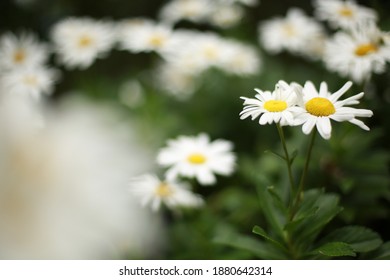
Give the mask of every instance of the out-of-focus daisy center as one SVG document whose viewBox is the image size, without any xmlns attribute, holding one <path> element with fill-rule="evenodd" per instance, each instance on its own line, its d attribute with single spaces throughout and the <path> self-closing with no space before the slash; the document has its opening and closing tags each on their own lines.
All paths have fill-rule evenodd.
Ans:
<svg viewBox="0 0 390 280">
<path fill-rule="evenodd" d="M 78 44 L 80 48 L 85 48 L 91 46 L 93 42 L 93 39 L 89 36 L 88 35 L 84 35 L 79 38 Z"/>
<path fill-rule="evenodd" d="M 356 47 L 355 52 L 356 55 L 359 56 L 364 56 L 374 52 L 376 52 L 378 51 L 378 47 L 375 44 L 369 43 L 365 44 L 362 44 Z"/>
<path fill-rule="evenodd" d="M 316 97 L 311 99 L 305 104 L 305 106 L 306 110 L 311 114 L 320 117 L 327 116 L 331 115 L 335 113 L 335 108 L 334 106 L 328 99 L 320 97 Z"/>
<path fill-rule="evenodd" d="M 156 47 L 160 47 L 163 46 L 163 45 L 165 41 L 165 37 L 161 35 L 157 34 L 150 36 L 149 42 L 152 46 Z"/>
<path fill-rule="evenodd" d="M 206 157 L 203 155 L 199 153 L 196 153 L 189 155 L 187 158 L 188 161 L 193 164 L 202 164 L 206 162 Z"/>
<path fill-rule="evenodd" d="M 287 23 L 283 25 L 283 30 L 286 36 L 291 37 L 292 37 L 296 35 L 296 30 L 293 25 L 292 25 L 288 23 Z"/>
<path fill-rule="evenodd" d="M 32 75 L 28 75 L 26 76 L 25 76 L 23 80 L 24 84 L 31 86 L 36 86 L 38 83 L 37 77 Z"/>
<path fill-rule="evenodd" d="M 15 63 L 22 63 L 26 58 L 26 54 L 24 50 L 20 49 L 16 51 L 15 52 L 13 56 L 13 59 Z"/>
<path fill-rule="evenodd" d="M 353 12 L 352 9 L 349 8 L 345 6 L 341 8 L 338 11 L 339 15 L 340 15 L 344 17 L 351 17 L 353 16 Z"/>
<path fill-rule="evenodd" d="M 155 192 L 157 196 L 162 197 L 168 197 L 172 195 L 173 193 L 173 191 L 171 187 L 166 183 L 162 182 L 156 189 Z"/>
<path fill-rule="evenodd" d="M 277 100 L 269 100 L 264 103 L 264 109 L 265 109 L 270 112 L 280 112 L 284 111 L 287 107 L 287 103 L 285 101 Z"/>
<path fill-rule="evenodd" d="M 214 46 L 206 46 L 203 51 L 204 55 L 207 59 L 213 60 L 217 58 L 218 51 L 217 50 Z"/>
</svg>

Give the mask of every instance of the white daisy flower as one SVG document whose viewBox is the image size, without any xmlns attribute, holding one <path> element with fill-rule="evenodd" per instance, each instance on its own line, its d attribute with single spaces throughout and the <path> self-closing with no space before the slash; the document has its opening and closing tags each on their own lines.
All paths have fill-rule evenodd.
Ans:
<svg viewBox="0 0 390 280">
<path fill-rule="evenodd" d="M 243 18 L 244 14 L 244 9 L 240 6 L 236 4 L 225 4 L 223 5 L 217 6 L 215 10 L 210 16 L 210 20 L 213 25 L 223 28 L 227 28 L 231 27 L 235 25 Z"/>
<path fill-rule="evenodd" d="M 88 67 L 98 58 L 105 56 L 115 42 L 115 34 L 113 26 L 107 22 L 94 20 L 89 18 L 68 18 L 56 24 L 51 31 L 51 36 L 55 46 L 55 50 L 59 57 L 59 59 L 67 68 L 80 68 L 84 69 Z"/>
<path fill-rule="evenodd" d="M 35 99 L 39 99 L 43 95 L 48 95 L 52 93 L 54 84 L 59 78 L 59 72 L 53 69 L 44 67 L 43 66 L 39 67 L 31 67 L 17 68 L 13 70 L 5 72 L 0 75 L 0 86 L 5 94 L 25 95 L 29 95 Z"/>
<path fill-rule="evenodd" d="M 328 41 L 325 48 L 324 57 L 324 62 L 327 68 L 340 74 L 345 77 L 349 77 L 356 82 L 360 83 L 370 78 L 372 73 L 384 73 L 386 66 L 386 62 L 390 60 L 390 45 L 386 44 L 384 39 L 386 34 L 378 29 L 373 23 L 359 25 L 348 33 L 340 31 L 335 34 L 333 38 Z"/>
<path fill-rule="evenodd" d="M 318 55 L 318 41 L 325 37 L 322 26 L 315 20 L 305 15 L 302 10 L 296 8 L 292 8 L 288 10 L 286 17 L 279 17 L 265 21 L 259 25 L 258 29 L 260 42 L 267 51 L 273 54 L 279 53 L 283 51 L 288 51 L 293 53 L 311 57 Z M 314 43 L 315 47 L 312 46 Z"/>
<path fill-rule="evenodd" d="M 318 18 L 322 20 L 328 21 L 330 25 L 334 28 L 340 28 L 347 29 L 355 27 L 359 23 L 367 21 L 377 21 L 377 14 L 375 10 L 359 5 L 354 1 L 348 0 L 344 1 L 338 0 L 315 0 L 314 3 L 315 13 Z"/>
<path fill-rule="evenodd" d="M 177 65 L 178 68 L 182 68 L 183 71 L 195 74 L 197 74 L 211 67 L 218 67 L 222 62 L 226 48 L 227 43 L 218 34 L 210 32 L 205 33 L 203 32 L 198 32 L 183 30 L 179 30 L 174 33 L 170 46 L 163 55 L 163 58 L 170 63 Z"/>
<path fill-rule="evenodd" d="M 260 72 L 261 66 L 261 62 L 260 57 L 256 49 L 249 45 L 248 45 L 234 41 L 228 41 L 223 51 L 223 55 L 221 59 L 221 63 L 217 66 L 226 72 L 231 73 L 238 75 L 252 75 Z"/>
<path fill-rule="evenodd" d="M 327 82 L 322 82 L 318 93 L 312 82 L 307 81 L 302 90 L 302 95 L 301 106 L 295 117 L 295 124 L 299 125 L 303 124 L 302 130 L 305 134 L 309 134 L 315 126 L 320 134 L 325 139 L 329 139 L 331 136 L 331 120 L 338 121 L 336 122 L 348 121 L 366 130 L 370 129 L 361 121 L 355 118 L 360 117 L 370 117 L 374 114 L 371 110 L 348 107 L 347 105 L 354 105 L 359 104 L 359 99 L 363 97 L 364 93 L 363 92 L 343 100 L 338 99 L 352 86 L 352 82 L 348 82 L 340 89 L 332 94 L 328 90 Z"/>
<path fill-rule="evenodd" d="M 181 136 L 174 140 L 168 141 L 168 146 L 160 150 L 157 157 L 157 161 L 161 166 L 169 168 L 166 174 L 169 181 L 180 176 L 191 178 L 196 178 L 201 185 L 209 185 L 217 183 L 215 174 L 226 175 L 233 173 L 235 166 L 235 156 L 232 152 L 232 143 L 221 139 L 210 142 L 208 135 L 203 133 L 196 136 Z"/>
<path fill-rule="evenodd" d="M 203 0 L 174 0 L 167 3 L 160 11 L 160 17 L 162 21 L 169 23 L 175 23 L 181 20 L 188 20 L 194 22 L 202 22 L 206 20 L 213 11 L 214 5 L 213 1 Z"/>
<path fill-rule="evenodd" d="M 160 24 L 155 22 L 151 20 L 140 18 L 125 21 L 120 25 L 118 34 L 119 36 L 119 40 L 122 49 L 130 51 L 135 53 L 139 52 L 162 51 L 166 48 L 168 44 L 171 37 L 172 30 L 169 26 Z"/>
<path fill-rule="evenodd" d="M 39 66 L 43 65 L 46 61 L 48 57 L 49 53 L 49 49 L 47 45 L 42 43 L 38 42 L 36 36 L 31 33 L 24 32 L 17 36 L 9 32 L 0 37 L 0 69 L 5 70 L 11 70 L 16 68 L 25 67 L 30 67 Z"/>
<path fill-rule="evenodd" d="M 0 229 L 0 259 L 109 259 L 124 255 L 145 258 L 153 256 L 159 248 L 162 227 L 158 217 L 140 206 L 135 198 L 128 195 L 127 188 L 128 178 L 151 168 L 151 164 L 147 148 L 135 138 L 134 127 L 126 122 L 126 131 L 119 122 L 114 108 L 95 107 L 89 103 L 69 100 L 56 106 L 54 111 L 44 110 L 45 127 L 31 127 L 31 116 L 13 100 L 11 108 L 8 98 L 6 104 L 0 103 Z"/>
<path fill-rule="evenodd" d="M 280 125 L 293 125 L 294 119 L 294 114 L 298 108 L 295 107 L 297 100 L 296 91 L 299 85 L 293 83 L 290 85 L 283 81 L 278 81 L 273 92 L 256 89 L 257 93 L 254 98 L 241 97 L 244 101 L 244 108 L 240 113 L 240 119 L 244 119 L 250 116 L 252 120 L 253 120 L 260 116 L 259 120 L 259 124 L 262 125 L 276 123 L 280 123 Z"/>
<path fill-rule="evenodd" d="M 171 63 L 164 62 L 159 65 L 156 69 L 154 73 L 155 79 L 157 83 L 159 88 L 161 88 L 179 99 L 186 99 L 190 97 L 195 91 L 198 87 L 198 81 L 197 76 L 192 73 L 188 71 L 183 70 L 184 65 L 175 64 Z"/>
<path fill-rule="evenodd" d="M 199 207 L 203 205 L 203 200 L 200 196 L 193 193 L 190 189 L 188 184 L 167 179 L 162 182 L 156 175 L 146 174 L 135 178 L 130 183 L 130 192 L 140 199 L 143 206 L 150 205 L 153 211 L 158 211 L 162 204 L 166 205 L 168 208 L 173 209 L 184 207 Z"/>
<path fill-rule="evenodd" d="M 257 0 L 216 0 L 223 4 L 242 4 L 248 6 L 254 6 L 258 4 L 260 2 Z"/>
</svg>

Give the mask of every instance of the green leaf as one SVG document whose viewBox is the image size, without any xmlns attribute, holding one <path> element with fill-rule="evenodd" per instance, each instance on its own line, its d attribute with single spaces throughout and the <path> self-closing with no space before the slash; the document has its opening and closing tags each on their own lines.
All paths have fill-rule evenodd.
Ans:
<svg viewBox="0 0 390 280">
<path fill-rule="evenodd" d="M 281 198 L 277 199 L 278 196 L 274 193 L 272 194 L 273 186 L 266 188 L 257 187 L 258 193 L 260 206 L 262 210 L 265 217 L 270 225 L 270 227 L 280 238 L 284 238 L 284 231 L 283 229 L 286 222 L 287 213 L 285 209 L 281 208 Z"/>
<path fill-rule="evenodd" d="M 368 228 L 360 226 L 347 226 L 336 230 L 332 232 L 324 238 L 322 242 L 325 243 L 325 242 L 338 241 L 346 243 L 350 245 L 355 252 L 368 252 L 374 250 L 379 247 L 382 243 L 381 236 L 380 238 L 379 234 Z"/>
<path fill-rule="evenodd" d="M 342 242 L 330 242 L 323 245 L 315 250 L 314 251 L 320 254 L 331 257 L 352 256 L 356 256 L 356 254 L 353 250 L 349 244 Z"/>
<path fill-rule="evenodd" d="M 264 229 L 259 226 L 255 225 L 252 231 L 252 232 L 263 237 L 264 238 L 282 249 L 287 251 L 287 249 L 279 242 L 271 237 L 266 233 Z"/>
<path fill-rule="evenodd" d="M 383 243 L 378 249 L 374 251 L 372 255 L 371 254 L 370 259 L 381 260 L 390 260 L 390 241 Z"/>
<path fill-rule="evenodd" d="M 264 153 L 268 153 L 272 154 L 281 159 L 285 161 L 286 161 L 286 158 L 282 155 L 279 154 L 279 153 L 269 150 L 265 150 Z"/>
<path fill-rule="evenodd" d="M 287 256 L 283 252 L 283 251 L 276 247 L 270 244 L 249 236 L 248 236 L 234 232 L 225 233 L 218 236 L 213 239 L 214 242 L 230 246 L 234 248 L 250 251 L 253 255 L 260 259 L 270 260 L 287 259 Z"/>
<path fill-rule="evenodd" d="M 325 193 L 322 190 L 314 189 L 304 193 L 304 198 L 298 211 L 292 222 L 287 225 L 285 229 L 290 231 L 291 234 L 296 243 L 303 244 L 309 244 L 313 242 L 321 231 L 342 209 L 338 204 L 339 200 L 338 195 Z"/>
<path fill-rule="evenodd" d="M 294 150 L 291 154 L 290 159 L 290 165 L 292 165 L 295 159 L 298 154 L 298 150 Z"/>
</svg>

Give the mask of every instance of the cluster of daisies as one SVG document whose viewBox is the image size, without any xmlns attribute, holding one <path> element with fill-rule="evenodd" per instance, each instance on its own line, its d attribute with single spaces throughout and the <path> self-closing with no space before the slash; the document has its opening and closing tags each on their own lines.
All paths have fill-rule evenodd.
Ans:
<svg viewBox="0 0 390 280">
<path fill-rule="evenodd" d="M 340 89 L 333 93 L 329 91 L 328 86 L 326 82 L 322 82 L 318 91 L 311 81 L 308 81 L 302 86 L 296 83 L 289 84 L 284 81 L 278 81 L 273 92 L 255 89 L 257 93 L 254 98 L 241 97 L 244 101 L 244 107 L 240 114 L 240 118 L 243 119 L 250 117 L 254 120 L 259 116 L 259 124 L 262 125 L 276 123 L 282 126 L 293 126 L 302 125 L 302 132 L 309 135 L 315 126 L 320 134 L 324 139 L 330 139 L 332 127 L 331 120 L 338 122 L 347 121 L 360 127 L 365 130 L 370 130 L 358 117 L 370 117 L 374 114 L 371 110 L 354 108 L 349 106 L 358 104 L 364 93 L 357 94 L 343 100 L 339 100 L 348 90 L 352 86 L 352 82 L 348 81 Z"/>
<path fill-rule="evenodd" d="M 50 33 L 50 43 L 41 43 L 34 34 L 27 32 L 17 35 L 10 32 L 0 36 L 0 84 L 3 92 L 31 95 L 38 97 L 43 94 L 51 94 L 54 83 L 59 79 L 59 72 L 46 65 L 50 55 L 54 54 L 56 63 L 68 69 L 85 69 L 91 66 L 95 60 L 107 56 L 111 50 L 115 48 L 136 54 L 142 52 L 155 52 L 161 57 L 161 62 L 156 68 L 154 77 L 159 87 L 177 96 L 193 93 L 196 88 L 197 78 L 201 73 L 209 68 L 214 67 L 231 74 L 238 75 L 249 75 L 257 73 L 260 67 L 260 61 L 256 48 L 236 40 L 224 38 L 213 32 L 205 32 L 183 29 L 175 29 L 173 23 L 159 22 L 146 18 L 136 18 L 115 22 L 84 17 L 77 18 L 71 17 L 60 21 L 53 26 Z"/>
<path fill-rule="evenodd" d="M 0 37 L 0 93 L 12 96 L 29 96 L 35 99 L 39 99 L 42 94 L 51 94 L 54 82 L 58 79 L 59 73 L 57 70 L 48 67 L 47 62 L 49 55 L 49 45 L 39 42 L 37 38 L 32 34 L 24 32 L 18 37 L 11 33 L 7 33 Z"/>
<path fill-rule="evenodd" d="M 163 22 L 158 22 L 150 19 L 142 18 L 135 18 L 122 21 L 118 26 L 119 48 L 133 53 L 146 52 L 156 52 L 162 59 L 156 70 L 155 75 L 157 81 L 160 87 L 177 96 L 193 93 L 199 80 L 197 78 L 206 70 L 210 68 L 216 68 L 227 73 L 242 76 L 255 74 L 259 72 L 261 63 L 258 53 L 255 47 L 236 40 L 224 38 L 214 32 L 203 32 L 186 29 L 176 29 L 170 24 Z"/>
<path fill-rule="evenodd" d="M 205 186 L 214 185 L 217 181 L 216 175 L 228 176 L 234 172 L 236 158 L 232 150 L 233 146 L 231 142 L 221 139 L 210 141 L 208 134 L 202 133 L 196 136 L 180 136 L 176 139 L 169 140 L 166 147 L 162 148 L 158 153 L 157 158 L 157 162 L 161 168 L 167 169 L 162 180 L 155 174 L 145 174 L 134 178 L 130 184 L 130 192 L 135 196 L 139 198 L 142 205 L 150 205 L 153 210 L 157 211 L 162 204 L 171 209 L 194 207 L 199 207 L 203 205 L 203 201 L 202 197 L 192 191 L 190 183 L 183 179 L 194 179 L 201 185 Z"/>
<path fill-rule="evenodd" d="M 288 9 L 286 16 L 267 20 L 259 24 L 259 40 L 266 51 L 275 54 L 285 51 L 312 59 L 322 60 L 327 69 L 349 78 L 358 83 L 362 83 L 370 78 L 373 73 L 383 73 L 386 67 L 386 63 L 390 61 L 390 46 L 389 33 L 381 30 L 377 24 L 378 16 L 375 10 L 362 6 L 351 0 L 329 0 L 325 1 L 313 0 L 315 18 L 308 16 L 301 10 L 297 8 Z M 326 21 L 329 26 L 323 26 L 319 21 Z"/>
</svg>

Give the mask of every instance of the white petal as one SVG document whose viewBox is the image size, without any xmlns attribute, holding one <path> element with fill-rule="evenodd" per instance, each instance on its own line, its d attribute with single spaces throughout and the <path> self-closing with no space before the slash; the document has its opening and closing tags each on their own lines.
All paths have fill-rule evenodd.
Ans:
<svg viewBox="0 0 390 280">
<path fill-rule="evenodd" d="M 350 81 L 348 81 L 348 82 L 344 84 L 344 86 L 337 91 L 331 95 L 329 99 L 330 99 L 332 103 L 334 103 L 351 87 L 353 83 Z"/>
<path fill-rule="evenodd" d="M 369 127 L 365 125 L 362 121 L 354 118 L 355 119 L 350 120 L 349 122 L 354 124 L 367 131 L 371 130 L 370 129 Z"/>
<path fill-rule="evenodd" d="M 314 127 L 316 123 L 317 118 L 315 117 L 309 117 L 305 123 L 303 124 L 302 129 L 303 133 L 308 134 L 311 132 Z"/>
<path fill-rule="evenodd" d="M 331 135 L 331 126 L 330 119 L 327 117 L 321 117 L 317 119 L 317 121 L 316 126 L 321 136 L 325 139 L 329 139 Z"/>
</svg>

